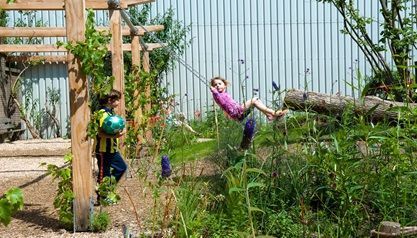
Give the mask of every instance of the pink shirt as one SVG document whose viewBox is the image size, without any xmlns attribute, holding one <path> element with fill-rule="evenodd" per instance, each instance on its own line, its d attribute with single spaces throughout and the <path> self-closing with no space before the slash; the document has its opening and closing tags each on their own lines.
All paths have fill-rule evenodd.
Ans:
<svg viewBox="0 0 417 238">
<path fill-rule="evenodd" d="M 238 120 L 242 117 L 244 110 L 243 106 L 239 103 L 237 102 L 226 92 L 219 93 L 216 89 L 213 89 L 212 92 L 213 97 L 215 101 L 222 109 L 224 111 L 233 119 Z"/>
</svg>

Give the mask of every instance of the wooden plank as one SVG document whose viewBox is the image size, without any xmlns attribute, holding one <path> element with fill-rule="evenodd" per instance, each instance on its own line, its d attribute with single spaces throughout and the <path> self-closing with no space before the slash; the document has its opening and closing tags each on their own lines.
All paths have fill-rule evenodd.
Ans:
<svg viewBox="0 0 417 238">
<path fill-rule="evenodd" d="M 165 43 L 146 43 L 146 51 L 150 51 L 160 48 L 165 47 L 168 45 Z"/>
<path fill-rule="evenodd" d="M 91 162 L 91 141 L 87 135 L 87 126 L 90 119 L 90 110 L 88 104 L 88 92 L 87 77 L 82 73 L 80 60 L 76 58 L 69 52 L 68 57 L 69 61 L 68 66 L 68 74 L 70 94 L 70 110 L 71 132 L 71 147 L 73 158 L 72 167 L 73 165 L 73 175 L 74 209 L 74 231 L 87 231 L 90 223 L 90 207 L 92 203 L 93 185 Z M 66 21 L 68 40 L 72 42 L 84 40 L 85 25 L 80 23 L 85 23 L 85 0 L 80 1 L 66 0 Z"/>
<path fill-rule="evenodd" d="M 7 3 L 7 0 L 0 0 L 0 9 L 9 10 L 64 10 L 64 0 L 15 0 L 11 3 Z M 108 9 L 108 5 L 106 0 L 86 0 L 84 8 L 98 9 L 96 10 L 103 9 Z M 127 0 L 125 1 L 121 1 L 120 6 L 122 8 L 126 8 L 130 5 L 146 4 L 147 3 L 154 2 L 154 0 Z"/>
<path fill-rule="evenodd" d="M 107 0 L 86 0 L 86 8 L 97 9 L 103 10 L 104 9 L 109 9 L 108 5 Z M 120 1 L 120 7 L 125 8 L 127 8 L 127 3 L 126 5 L 125 1 Z"/>
<path fill-rule="evenodd" d="M 142 36 L 149 32 L 155 32 L 164 30 L 164 26 L 162 25 L 150 25 L 148 26 L 135 26 L 138 30 L 137 34 L 141 36 Z M 127 35 L 131 35 L 131 31 L 129 27 L 125 27 L 122 29 L 122 33 L 125 37 Z"/>
<path fill-rule="evenodd" d="M 14 0 L 14 2 L 8 3 L 7 4 L 7 0 L 0 0 L 0 9 L 9 10 L 64 10 L 64 1 L 62 0 Z"/>
<path fill-rule="evenodd" d="M 8 56 L 6 59 L 7 61 L 12 62 L 23 62 L 38 61 L 46 63 L 67 63 L 68 58 L 67 55 L 45 55 L 47 56 L 34 55 L 30 56 L 24 55 L 20 56 Z"/>
<path fill-rule="evenodd" d="M 6 53 L 21 52 L 33 52 L 31 53 L 40 52 L 67 52 L 67 50 L 63 47 L 58 47 L 55 45 L 21 45 L 17 44 L 17 45 L 0 44 L 0 52 Z M 146 51 L 151 51 L 158 48 L 165 47 L 166 45 L 167 44 L 155 43 L 148 43 L 146 44 L 147 48 Z M 122 44 L 120 48 L 124 51 L 131 51 L 132 47 L 131 48 L 131 44 Z M 110 51 L 112 47 L 110 44 L 108 47 Z"/>
<path fill-rule="evenodd" d="M 116 10 L 110 10 L 110 26 L 112 38 L 110 44 L 112 60 L 112 75 L 116 78 L 113 84 L 113 88 L 121 92 L 121 96 L 119 105 L 116 109 L 116 113 L 124 118 L 125 118 L 125 108 L 124 85 L 124 72 L 123 51 L 122 47 L 123 45 L 121 21 L 121 15 L 120 11 Z M 125 136 L 122 136 L 119 140 L 119 147 L 122 155 L 125 155 L 124 146 L 124 142 Z"/>
<path fill-rule="evenodd" d="M 55 45 L 31 45 L 25 44 L 19 45 L 21 44 L 14 45 L 10 44 L 2 44 L 4 45 L 0 45 L 0 52 L 6 53 L 17 52 L 66 52 L 67 50 L 63 47 L 58 47 Z"/>
<path fill-rule="evenodd" d="M 125 1 L 126 5 L 130 6 L 134 5 L 138 5 L 143 4 L 155 2 L 155 0 L 125 0 L 124 3 Z"/>
<path fill-rule="evenodd" d="M 143 69 L 146 72 L 150 72 L 150 62 L 149 51 L 143 51 L 142 61 Z M 150 121 L 149 119 L 148 121 L 145 133 L 144 132 L 146 140 L 148 143 L 152 143 L 153 142 L 153 138 Z M 147 98 L 151 98 L 151 89 L 150 85 L 147 85 L 145 89 L 145 95 Z M 152 105 L 151 103 L 147 103 L 144 107 L 144 111 L 147 112 L 151 111 Z"/>
<path fill-rule="evenodd" d="M 66 29 L 63 27 L 0 27 L 0 37 L 65 37 L 66 35 Z"/>
<path fill-rule="evenodd" d="M 140 36 L 132 36 L 131 46 L 132 56 L 132 65 L 137 66 L 135 67 L 140 67 L 140 53 L 141 49 L 140 44 Z"/>
<path fill-rule="evenodd" d="M 135 89 L 133 97 L 135 99 L 134 102 L 134 130 L 137 136 L 136 154 L 136 158 L 140 156 L 140 151 L 141 151 L 143 147 L 144 139 L 142 133 L 138 133 L 141 125 L 142 125 L 143 121 L 143 115 L 142 108 L 140 104 L 140 91 L 137 89 Z M 134 73 L 136 77 L 135 81 L 139 84 L 140 80 L 139 72 L 141 65 L 141 53 L 140 36 L 132 36 L 131 46 L 132 50 L 132 61 L 133 69 L 136 70 Z"/>
<path fill-rule="evenodd" d="M 123 92 L 124 92 L 124 75 L 123 56 L 123 52 L 122 47 L 124 47 L 121 32 L 121 16 L 119 11 L 115 10 L 110 10 L 110 25 L 112 38 L 110 44 L 110 49 L 112 57 L 112 73 L 115 78 L 114 85 L 113 83 L 113 88 L 121 92 L 122 92 L 122 97 L 119 106 L 116 110 L 119 115 L 124 116 L 125 114 L 125 108 Z"/>
<path fill-rule="evenodd" d="M 62 27 L 0 27 L 0 37 L 66 37 L 66 28 Z M 152 25 L 148 26 L 144 26 L 144 30 L 141 26 L 136 26 L 138 30 L 138 35 L 143 35 L 149 32 L 162 31 L 165 27 L 162 25 Z M 125 36 L 131 35 L 131 31 L 129 27 L 123 27 L 122 31 L 122 35 Z M 110 27 L 97 27 L 96 29 L 99 31 L 110 31 Z"/>
<path fill-rule="evenodd" d="M 168 44 L 160 43 L 148 43 L 144 44 L 146 45 L 146 51 L 150 51 L 160 48 L 164 47 Z M 132 51 L 132 45 L 130 44 L 123 44 L 123 51 Z"/>
</svg>

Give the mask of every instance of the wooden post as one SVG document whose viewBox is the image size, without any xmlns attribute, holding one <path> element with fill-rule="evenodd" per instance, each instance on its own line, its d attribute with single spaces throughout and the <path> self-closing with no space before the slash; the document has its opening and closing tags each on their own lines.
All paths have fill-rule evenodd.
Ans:
<svg viewBox="0 0 417 238">
<path fill-rule="evenodd" d="M 149 73 L 150 71 L 150 61 L 149 52 L 148 50 L 144 50 L 143 53 L 143 60 L 142 58 L 143 69 L 144 71 Z M 149 120 L 148 119 L 148 124 L 145 132 L 145 136 L 146 140 L 148 143 L 152 142 L 153 138 L 152 133 L 150 126 Z M 145 95 L 147 98 L 151 98 L 151 90 L 150 85 L 147 85 L 145 89 Z M 150 102 L 146 104 L 144 108 L 145 111 L 148 112 L 151 110 L 152 106 Z"/>
<path fill-rule="evenodd" d="M 122 95 L 119 106 L 116 110 L 118 115 L 125 116 L 125 101 L 123 93 L 124 89 L 124 73 L 123 52 L 122 47 L 123 43 L 122 40 L 121 21 L 120 10 L 110 10 L 110 27 L 112 36 L 110 46 L 112 57 L 112 72 L 115 79 L 113 86 L 113 88 L 121 92 L 122 92 Z"/>
<path fill-rule="evenodd" d="M 110 46 L 112 58 L 112 73 L 115 78 L 114 85 L 113 83 L 113 88 L 121 92 L 120 104 L 116 109 L 116 113 L 124 118 L 125 118 L 125 108 L 124 85 L 124 71 L 123 52 L 122 45 L 123 47 L 122 36 L 121 16 L 119 10 L 110 10 L 110 27 L 112 36 Z M 125 149 L 124 142 L 125 136 L 123 136 L 119 139 L 120 143 L 120 150 L 123 155 L 125 155 Z"/>
<path fill-rule="evenodd" d="M 87 136 L 87 125 L 90 120 L 90 109 L 88 106 L 88 91 L 87 78 L 81 71 L 80 60 L 76 58 L 72 54 L 68 53 L 68 74 L 70 94 L 70 110 L 71 132 L 71 146 L 73 157 L 73 189 L 75 197 L 74 200 L 74 231 L 84 231 L 88 230 L 90 222 L 90 207 L 92 203 L 92 191 L 93 185 L 91 161 L 90 141 Z M 84 34 L 85 30 L 85 0 L 77 1 L 65 0 L 66 25 L 68 42 L 83 41 L 85 38 Z"/>
<path fill-rule="evenodd" d="M 125 87 L 124 77 L 123 56 L 123 51 L 122 47 L 123 45 L 121 20 L 120 15 L 120 10 L 110 10 L 110 29 L 112 37 L 110 45 L 112 65 L 112 72 L 115 79 L 113 84 L 113 88 L 121 92 L 122 96 L 119 106 L 116 110 L 118 115 L 125 116 L 125 98 L 123 94 Z"/>
<path fill-rule="evenodd" d="M 140 73 L 141 63 L 141 55 L 140 36 L 134 35 L 132 37 L 131 47 L 132 57 L 132 65 L 134 69 L 138 70 L 138 72 L 134 72 L 137 76 L 136 80 L 139 81 L 140 80 L 139 71 Z M 136 89 L 134 93 L 134 99 L 135 97 L 134 106 L 135 110 L 134 117 L 134 128 L 135 132 L 138 132 L 142 123 L 143 115 L 142 108 L 140 104 L 140 93 L 138 89 Z M 141 152 L 143 143 L 144 143 L 144 139 L 142 135 L 138 133 L 137 136 L 136 156 L 137 157 L 139 157 Z"/>
</svg>

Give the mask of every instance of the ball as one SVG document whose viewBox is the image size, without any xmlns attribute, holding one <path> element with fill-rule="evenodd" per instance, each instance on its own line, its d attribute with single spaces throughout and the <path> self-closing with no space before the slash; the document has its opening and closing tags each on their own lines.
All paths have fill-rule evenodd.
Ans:
<svg viewBox="0 0 417 238">
<path fill-rule="evenodd" d="M 103 123 L 102 128 L 105 133 L 112 135 L 116 134 L 120 132 L 125 128 L 125 124 L 126 124 L 124 119 L 118 115 L 111 115 L 106 118 Z"/>
</svg>

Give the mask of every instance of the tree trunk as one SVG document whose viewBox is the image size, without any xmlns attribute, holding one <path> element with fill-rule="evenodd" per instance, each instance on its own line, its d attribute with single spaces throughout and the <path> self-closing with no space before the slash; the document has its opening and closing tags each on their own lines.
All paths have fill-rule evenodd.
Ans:
<svg viewBox="0 0 417 238">
<path fill-rule="evenodd" d="M 406 103 L 384 100 L 374 96 L 367 96 L 362 99 L 358 99 L 348 96 L 330 95 L 313 92 L 307 92 L 296 89 L 291 89 L 287 91 L 284 102 L 287 107 L 293 110 L 304 110 L 313 111 L 321 114 L 340 115 L 349 105 L 353 105 L 355 113 L 363 115 L 368 114 L 372 120 L 393 119 L 397 119 L 397 112 L 392 108 L 399 107 L 416 107 L 417 103 Z"/>
</svg>

